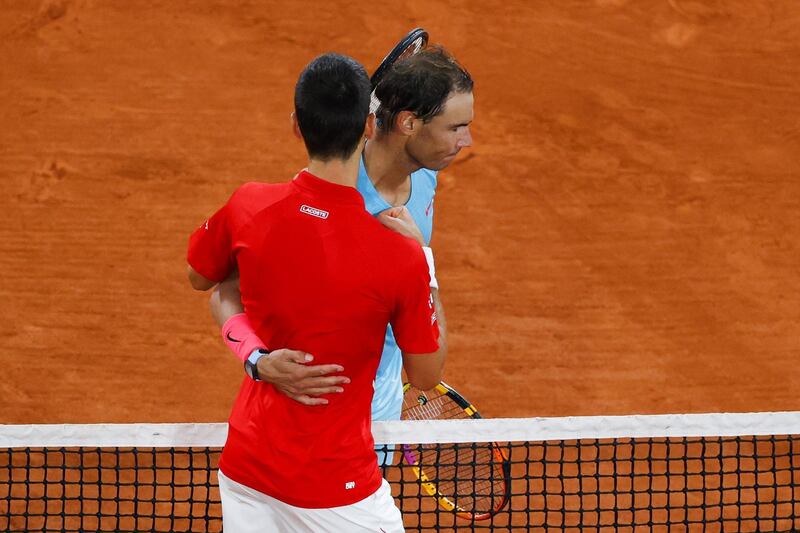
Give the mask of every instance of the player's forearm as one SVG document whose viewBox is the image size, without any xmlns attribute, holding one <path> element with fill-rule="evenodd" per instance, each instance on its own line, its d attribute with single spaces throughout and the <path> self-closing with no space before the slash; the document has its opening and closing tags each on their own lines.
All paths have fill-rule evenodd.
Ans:
<svg viewBox="0 0 800 533">
<path fill-rule="evenodd" d="M 223 341 L 239 360 L 244 361 L 251 355 L 254 350 L 266 349 L 266 346 L 256 333 L 245 313 L 241 301 L 238 272 L 234 272 L 215 288 L 209 300 L 210 312 L 222 330 Z"/>
<path fill-rule="evenodd" d="M 223 340 L 228 347 L 240 361 L 244 362 L 257 350 L 267 351 L 267 347 L 254 330 L 246 314 L 240 313 L 229 318 L 222 326 L 222 334 Z"/>
<path fill-rule="evenodd" d="M 234 272 L 225 280 L 219 284 L 215 288 L 209 300 L 209 305 L 210 311 L 218 326 L 222 327 L 228 319 L 233 316 L 244 312 L 239 285 L 239 281 L 238 272 Z"/>
<path fill-rule="evenodd" d="M 442 379 L 443 370 L 448 349 L 447 344 L 446 321 L 438 289 L 432 288 L 431 293 L 433 301 L 436 321 L 439 329 L 438 346 L 437 351 L 426 354 L 411 354 L 403 353 L 403 364 L 410 384 L 416 388 L 423 390 L 429 390 L 436 386 Z"/>
</svg>

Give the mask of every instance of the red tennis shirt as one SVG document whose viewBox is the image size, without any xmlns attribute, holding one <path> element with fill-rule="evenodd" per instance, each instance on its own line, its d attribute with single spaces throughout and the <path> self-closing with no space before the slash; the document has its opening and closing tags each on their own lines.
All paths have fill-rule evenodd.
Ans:
<svg viewBox="0 0 800 533">
<path fill-rule="evenodd" d="M 308 407 L 290 399 L 269 384 L 244 378 L 229 420 L 229 433 L 219 466 L 229 478 L 294 506 L 309 508 L 324 508 L 353 504 L 378 490 L 381 480 L 374 450 L 370 414 L 374 380 L 382 350 L 387 324 L 391 323 L 399 346 L 405 353 L 429 353 L 437 350 L 438 329 L 430 295 L 428 268 L 419 244 L 386 228 L 365 211 L 363 199 L 355 188 L 333 184 L 302 170 L 289 184 L 248 183 L 239 188 L 222 208 L 191 235 L 188 254 L 189 265 L 210 280 L 221 281 L 238 265 L 243 305 L 255 331 L 271 350 L 285 348 L 305 351 L 315 356 L 314 363 L 340 363 L 351 380 L 342 393 L 329 395 L 328 405 Z"/>
</svg>

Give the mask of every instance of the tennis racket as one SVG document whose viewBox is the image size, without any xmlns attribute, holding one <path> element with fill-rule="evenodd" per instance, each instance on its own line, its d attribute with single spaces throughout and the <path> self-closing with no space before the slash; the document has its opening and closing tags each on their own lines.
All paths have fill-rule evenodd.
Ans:
<svg viewBox="0 0 800 533">
<path fill-rule="evenodd" d="M 428 34 L 423 28 L 416 28 L 408 33 L 386 56 L 370 78 L 372 91 L 371 98 L 370 112 L 374 113 L 378 109 L 380 102 L 376 96 L 375 91 L 381 80 L 395 62 L 399 60 L 414 54 L 426 47 L 428 40 Z"/>
<path fill-rule="evenodd" d="M 403 457 L 413 470 L 425 492 L 436 499 L 441 507 L 464 519 L 472 521 L 487 519 L 503 509 L 510 497 L 510 460 L 502 447 L 496 443 L 461 443 L 448 444 L 402 445 Z M 401 418 L 405 420 L 458 419 L 481 418 L 474 406 L 447 384 L 440 382 L 432 391 L 422 391 L 405 384 L 403 409 Z"/>
</svg>

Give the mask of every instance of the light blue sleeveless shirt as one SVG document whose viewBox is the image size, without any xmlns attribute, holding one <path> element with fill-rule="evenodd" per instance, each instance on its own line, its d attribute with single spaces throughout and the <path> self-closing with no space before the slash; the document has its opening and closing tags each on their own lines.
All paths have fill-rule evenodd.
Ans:
<svg viewBox="0 0 800 533">
<path fill-rule="evenodd" d="M 388 326 L 380 363 L 377 372 L 372 407 L 372 420 L 392 420 L 400 418 L 403 397 L 401 372 L 402 368 L 402 356 L 390 326 Z M 426 169 L 420 169 L 411 174 L 411 193 L 406 205 L 422 234 L 426 245 L 430 244 L 433 218 L 433 205 L 437 182 L 437 172 Z M 367 174 L 362 156 L 360 164 L 357 185 L 358 190 L 364 198 L 366 210 L 374 215 L 392 207 L 378 193 Z"/>
</svg>

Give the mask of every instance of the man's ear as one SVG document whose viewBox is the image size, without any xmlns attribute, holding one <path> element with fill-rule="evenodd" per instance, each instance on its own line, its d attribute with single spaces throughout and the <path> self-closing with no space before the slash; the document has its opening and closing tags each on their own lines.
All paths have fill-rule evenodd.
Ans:
<svg viewBox="0 0 800 533">
<path fill-rule="evenodd" d="M 402 134 L 409 136 L 414 135 L 418 132 L 421 125 L 421 122 L 412 111 L 400 111 L 395 118 L 395 130 Z"/>
<path fill-rule="evenodd" d="M 365 125 L 364 136 L 366 139 L 370 139 L 374 138 L 376 131 L 376 118 L 374 113 L 370 113 L 367 118 Z"/>
<path fill-rule="evenodd" d="M 291 117 L 292 130 L 294 135 L 298 138 L 301 139 L 303 138 L 295 112 L 292 112 L 290 117 Z"/>
</svg>

